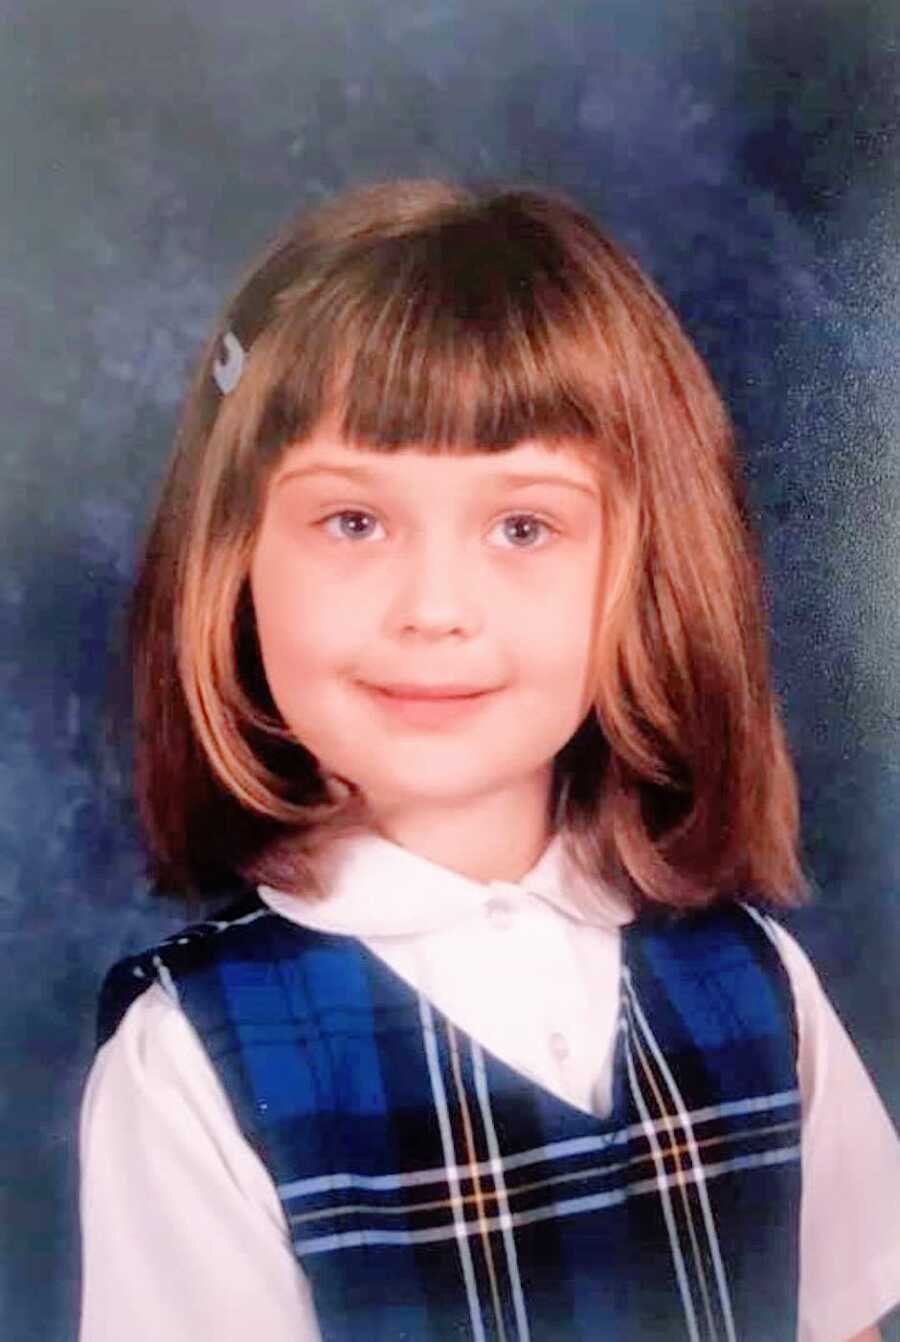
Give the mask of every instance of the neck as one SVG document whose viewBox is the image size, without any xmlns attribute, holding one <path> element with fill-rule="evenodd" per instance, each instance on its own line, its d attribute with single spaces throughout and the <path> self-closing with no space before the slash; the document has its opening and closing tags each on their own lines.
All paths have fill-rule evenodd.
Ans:
<svg viewBox="0 0 900 1342">
<path fill-rule="evenodd" d="M 495 880 L 517 882 L 536 864 L 551 838 L 552 830 L 547 811 L 547 779 L 543 775 L 528 786 L 521 785 L 473 799 L 468 797 L 464 803 L 418 801 L 413 805 L 386 806 L 375 810 L 378 831 L 386 838 L 433 862 L 468 878 L 483 883 Z"/>
</svg>

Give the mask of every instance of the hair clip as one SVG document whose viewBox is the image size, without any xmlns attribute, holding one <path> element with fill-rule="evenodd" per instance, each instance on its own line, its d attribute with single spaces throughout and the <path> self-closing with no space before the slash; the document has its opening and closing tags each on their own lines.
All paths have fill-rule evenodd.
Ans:
<svg viewBox="0 0 900 1342">
<path fill-rule="evenodd" d="M 241 376 L 244 364 L 245 354 L 243 347 L 234 333 L 229 330 L 223 336 L 224 357 L 220 354 L 213 366 L 213 376 L 218 386 L 223 394 L 228 394 L 235 388 Z"/>
</svg>

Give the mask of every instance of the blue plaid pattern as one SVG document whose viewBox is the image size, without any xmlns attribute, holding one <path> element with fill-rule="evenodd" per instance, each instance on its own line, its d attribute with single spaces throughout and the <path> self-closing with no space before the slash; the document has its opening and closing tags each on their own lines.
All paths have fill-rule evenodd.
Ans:
<svg viewBox="0 0 900 1342">
<path fill-rule="evenodd" d="M 101 990 L 98 1039 L 105 1042 L 132 1000 L 152 981 L 160 982 L 190 1017 L 221 1076 L 244 1134 L 265 1161 L 278 1189 L 299 1259 L 311 1283 L 324 1342 L 597 1342 L 795 1342 L 800 1181 L 800 1105 L 796 1072 L 796 1027 L 790 985 L 764 916 L 738 903 L 674 920 L 640 920 L 624 928 L 612 1114 L 600 1120 L 565 1103 L 488 1053 L 355 939 L 303 929 L 269 910 L 253 892 L 217 916 L 113 967 Z"/>
</svg>

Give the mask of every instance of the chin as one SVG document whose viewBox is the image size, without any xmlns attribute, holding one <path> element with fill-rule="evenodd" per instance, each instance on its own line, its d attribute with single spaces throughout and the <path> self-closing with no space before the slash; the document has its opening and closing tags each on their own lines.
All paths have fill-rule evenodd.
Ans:
<svg viewBox="0 0 900 1342">
<path fill-rule="evenodd" d="M 461 805 L 502 789 L 503 782 L 482 778 L 448 778 L 445 772 L 439 780 L 432 780 L 430 787 L 420 774 L 410 780 L 408 787 L 395 777 L 379 788 L 377 780 L 362 781 L 358 784 L 372 806 L 408 809 L 424 805 Z"/>
</svg>

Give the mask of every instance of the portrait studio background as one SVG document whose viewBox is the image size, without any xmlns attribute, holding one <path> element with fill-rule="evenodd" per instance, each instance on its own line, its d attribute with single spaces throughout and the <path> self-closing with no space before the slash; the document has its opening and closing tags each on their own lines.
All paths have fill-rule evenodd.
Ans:
<svg viewBox="0 0 900 1342">
<path fill-rule="evenodd" d="M 171 930 L 184 914 L 149 897 L 132 824 L 123 751 L 104 732 L 107 689 L 143 521 L 160 477 L 188 367 L 219 303 L 248 258 L 292 210 L 352 183 L 395 174 L 543 182 L 570 191 L 596 212 L 657 278 L 707 358 L 737 420 L 769 577 L 775 668 L 802 779 L 806 856 L 818 893 L 814 906 L 793 920 L 896 1121 L 900 1110 L 900 1073 L 892 1058 L 898 1035 L 900 736 L 898 249 L 900 12 L 894 0 L 605 0 L 390 0 L 147 1 L 118 7 L 89 0 L 11 0 L 0 15 L 3 194 L 3 436 L 0 451 L 0 703 L 0 914 L 3 943 L 2 1335 L 11 1340 L 73 1338 L 78 1288 L 76 1135 L 80 1091 L 92 1055 L 95 989 L 111 960 Z"/>
</svg>

